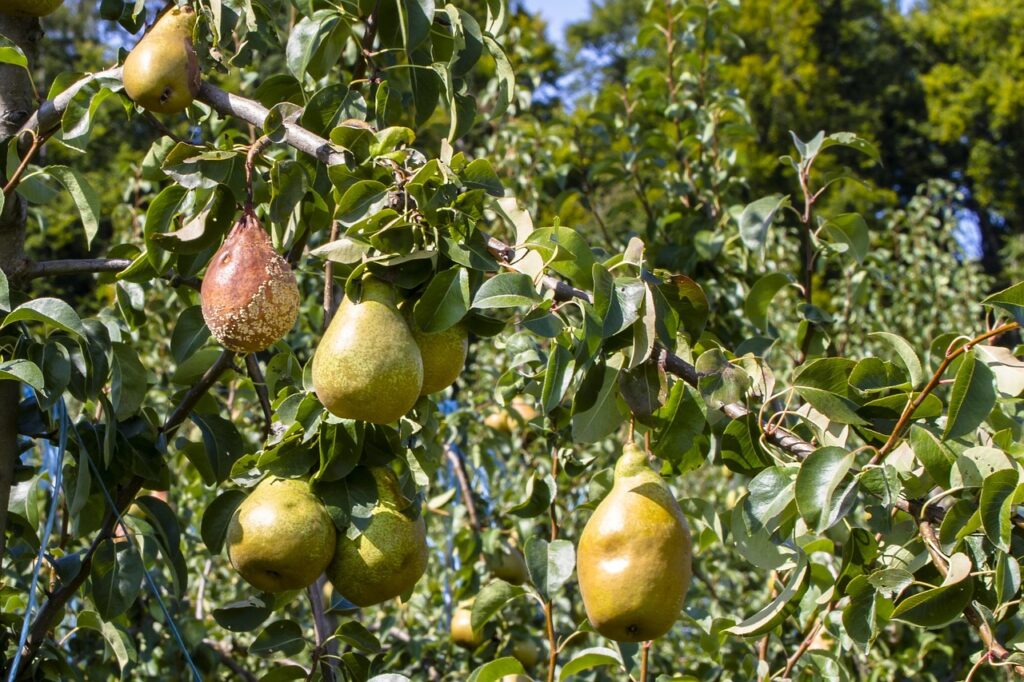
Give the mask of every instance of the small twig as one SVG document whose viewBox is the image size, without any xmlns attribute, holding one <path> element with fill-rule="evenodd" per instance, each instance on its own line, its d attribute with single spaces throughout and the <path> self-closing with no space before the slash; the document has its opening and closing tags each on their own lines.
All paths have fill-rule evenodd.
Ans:
<svg viewBox="0 0 1024 682">
<path fill-rule="evenodd" d="M 312 657 L 312 662 L 307 679 L 312 679 L 318 666 L 321 672 L 322 679 L 326 682 L 331 682 L 335 679 L 334 670 L 325 660 L 324 654 L 328 654 L 325 643 L 332 634 L 332 629 L 328 620 L 323 599 L 324 577 L 322 576 L 306 589 L 313 617 L 315 640 L 316 645 Z"/>
<path fill-rule="evenodd" d="M 245 360 L 247 371 L 252 381 L 261 405 L 264 416 L 264 427 L 263 431 L 264 439 L 269 439 L 272 433 L 273 412 L 268 393 L 268 389 L 257 358 L 255 353 L 248 353 Z"/>
<path fill-rule="evenodd" d="M 182 401 L 168 417 L 160 430 L 163 434 L 168 435 L 174 431 L 188 416 L 191 411 L 199 401 L 214 384 L 223 373 L 232 366 L 235 355 L 232 351 L 224 350 L 221 355 L 215 362 L 204 374 L 198 382 L 187 392 Z"/>
<path fill-rule="evenodd" d="M 938 386 L 946 370 L 955 359 L 975 346 L 988 339 L 1016 329 L 1020 326 L 1017 322 L 1011 322 L 988 331 L 970 340 L 961 346 L 948 352 L 928 383 L 914 401 L 909 401 L 886 442 L 874 457 L 870 460 L 870 464 L 880 464 L 895 447 L 908 424 L 911 417 L 926 399 Z"/>
<path fill-rule="evenodd" d="M 335 308 L 334 303 L 334 289 L 335 289 L 333 277 L 334 273 L 334 262 L 327 258 L 324 268 L 325 275 L 324 296 L 323 310 L 324 314 L 323 329 L 326 330 L 333 316 Z M 330 240 L 333 243 L 337 238 L 339 227 L 339 221 L 333 221 L 331 229 Z"/>
<path fill-rule="evenodd" d="M 461 456 L 450 446 L 445 446 L 445 452 L 447 457 L 451 463 L 462 495 L 471 527 L 475 533 L 479 533 L 481 529 L 479 518 L 477 514 L 475 497 L 472 492 Z"/>
<path fill-rule="evenodd" d="M 788 678 L 795 665 L 808 650 L 823 627 L 826 619 L 832 609 L 831 604 L 828 609 L 821 615 L 811 630 L 799 645 L 797 649 L 788 659 L 781 676 L 784 678 Z"/>
<path fill-rule="evenodd" d="M 32 132 L 32 143 L 19 165 L 6 184 L 3 189 L 3 194 L 5 198 L 10 196 L 18 186 L 28 166 L 47 139 L 52 135 L 52 132 L 40 133 Z"/>
<path fill-rule="evenodd" d="M 195 610 L 195 619 L 199 621 L 203 620 L 205 616 L 205 594 L 207 582 L 207 576 L 212 568 L 212 558 L 207 558 L 199 578 L 199 582 L 197 592 Z"/>
</svg>

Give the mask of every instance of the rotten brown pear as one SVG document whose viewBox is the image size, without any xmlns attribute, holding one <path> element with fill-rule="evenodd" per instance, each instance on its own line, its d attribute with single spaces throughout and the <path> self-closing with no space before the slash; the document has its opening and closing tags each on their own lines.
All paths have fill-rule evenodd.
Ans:
<svg viewBox="0 0 1024 682">
<path fill-rule="evenodd" d="M 202 312 L 208 327 L 215 338 L 225 347 L 236 352 L 249 353 L 263 350 L 282 338 L 294 325 L 298 315 L 300 295 L 295 276 L 286 260 L 274 250 L 269 237 L 256 217 L 247 210 L 210 262 L 201 288 Z"/>
</svg>

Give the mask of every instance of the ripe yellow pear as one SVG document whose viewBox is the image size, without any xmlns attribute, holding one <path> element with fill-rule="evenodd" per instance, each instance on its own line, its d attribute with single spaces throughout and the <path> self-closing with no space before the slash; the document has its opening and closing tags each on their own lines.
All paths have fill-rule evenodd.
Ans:
<svg viewBox="0 0 1024 682">
<path fill-rule="evenodd" d="M 337 592 L 356 605 L 363 607 L 379 603 L 398 596 L 413 588 L 425 571 L 428 555 L 425 526 L 422 514 L 414 520 L 405 514 L 410 505 L 402 494 L 395 474 L 387 467 L 374 467 L 370 469 L 374 478 L 378 494 L 378 501 L 371 513 L 367 527 L 354 540 L 341 533 L 335 555 L 327 569 L 327 576 Z"/>
<path fill-rule="evenodd" d="M 601 635 L 620 642 L 641 642 L 655 639 L 666 633 L 678 618 L 691 578 L 692 544 L 687 522 L 665 481 L 648 466 L 646 453 L 632 444 L 627 444 L 615 467 L 613 486 L 587 523 L 580 538 L 577 555 L 577 574 L 582 598 L 590 622 Z"/>
<path fill-rule="evenodd" d="M 155 113 L 170 114 L 181 112 L 190 105 L 198 93 L 201 82 L 201 74 L 192 39 L 192 33 L 196 23 L 196 14 L 191 7 L 173 7 L 164 13 L 131 51 L 124 64 L 123 79 L 125 90 L 130 98 L 145 109 Z"/>
<path fill-rule="evenodd" d="M 524 556 L 518 549 L 510 544 L 502 543 L 487 559 L 488 566 L 495 577 L 515 585 L 521 585 L 528 580 L 528 571 Z"/>
<path fill-rule="evenodd" d="M 451 638 L 452 642 L 459 646 L 470 650 L 474 650 L 480 646 L 484 640 L 483 633 L 474 631 L 472 627 L 472 613 L 470 608 L 460 607 L 453 612 L 450 628 Z"/>
<path fill-rule="evenodd" d="M 337 532 L 325 507 L 304 481 L 275 478 L 268 478 L 261 482 L 236 510 L 229 524 L 226 540 L 229 559 L 242 578 L 258 589 L 273 592 L 304 588 L 315 581 L 324 571 L 335 552 Z"/>
<path fill-rule="evenodd" d="M 0 14 L 6 14 L 20 16 L 42 17 L 51 14 L 62 5 L 64 0 L 0 0 Z"/>
<path fill-rule="evenodd" d="M 504 409 L 499 412 L 488 415 L 484 421 L 486 426 L 505 433 L 511 433 L 519 427 L 520 422 L 511 414 L 510 410 L 515 412 L 524 423 L 528 423 L 538 415 L 535 408 L 521 396 L 517 396 L 511 401 L 508 409 Z"/>
<path fill-rule="evenodd" d="M 394 422 L 410 410 L 419 398 L 423 382 L 423 362 L 411 331 L 396 307 L 394 289 L 389 285 L 373 277 L 363 281 L 362 298 L 357 304 L 346 298 L 339 307 L 315 352 L 312 367 L 312 379 L 315 391 L 325 408 L 338 417 L 382 424 Z"/>
<path fill-rule="evenodd" d="M 423 384 L 420 395 L 429 395 L 440 391 L 452 385 L 464 369 L 468 351 L 468 330 L 461 322 L 440 332 L 430 333 L 419 330 L 410 314 L 409 317 L 411 329 L 423 361 Z"/>
</svg>

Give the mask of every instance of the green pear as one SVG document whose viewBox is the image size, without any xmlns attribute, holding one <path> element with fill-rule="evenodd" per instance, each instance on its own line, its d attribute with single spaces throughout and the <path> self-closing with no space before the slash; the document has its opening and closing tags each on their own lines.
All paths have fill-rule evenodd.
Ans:
<svg viewBox="0 0 1024 682">
<path fill-rule="evenodd" d="M 325 507 L 304 481 L 271 477 L 261 482 L 236 510 L 229 524 L 226 541 L 229 559 L 242 578 L 258 589 L 273 592 L 304 588 L 313 582 L 324 572 L 335 552 L 337 532 Z"/>
<path fill-rule="evenodd" d="M 389 285 L 373 277 L 363 281 L 361 300 L 357 303 L 346 298 L 339 307 L 315 352 L 312 365 L 312 380 L 315 391 L 325 408 L 338 417 L 382 424 L 394 422 L 410 410 L 419 398 L 423 382 L 423 361 L 411 331 L 396 307 L 394 289 Z"/>
<path fill-rule="evenodd" d="M 171 114 L 181 112 L 192 103 L 199 91 L 201 80 L 199 65 L 191 36 L 196 23 L 196 15 L 192 7 L 180 7 L 175 7 L 165 12 L 132 50 L 124 63 L 123 76 L 125 91 L 131 99 L 144 108 L 154 113 Z"/>
<path fill-rule="evenodd" d="M 492 554 L 487 557 L 487 565 L 495 577 L 515 585 L 520 585 L 528 581 L 528 571 L 523 554 L 515 547 L 510 544 L 502 543 Z"/>
<path fill-rule="evenodd" d="M 414 520 L 405 514 L 410 505 L 401 492 L 397 478 L 391 470 L 385 467 L 371 467 L 370 471 L 374 478 L 379 500 L 370 513 L 370 519 L 363 532 L 353 539 L 344 534 L 340 534 L 335 555 L 327 569 L 327 576 L 337 592 L 356 605 L 363 607 L 380 603 L 398 596 L 413 588 L 425 571 L 428 556 L 424 518 L 420 515 Z"/>
<path fill-rule="evenodd" d="M 7 14 L 17 16 L 43 17 L 52 13 L 62 5 L 64 0 L 0 0 L 0 14 Z"/>
<path fill-rule="evenodd" d="M 678 618 L 691 578 L 692 545 L 688 524 L 667 484 L 647 463 L 646 453 L 629 443 L 615 466 L 613 487 L 589 519 L 580 538 L 577 554 L 577 572 L 582 599 L 590 622 L 601 635 L 620 642 L 639 642 L 652 640 L 666 633 Z"/>
<path fill-rule="evenodd" d="M 453 613 L 450 625 L 450 633 L 452 642 L 461 647 L 471 650 L 475 650 L 483 643 L 484 639 L 483 633 L 472 629 L 472 613 L 470 608 L 464 607 L 459 607 Z"/>
<path fill-rule="evenodd" d="M 512 644 L 511 652 L 513 656 L 522 663 L 525 668 L 530 669 L 537 665 L 541 657 L 541 650 L 537 643 L 531 638 L 523 638 L 521 639 L 515 639 Z"/>
<path fill-rule="evenodd" d="M 411 313 L 412 307 L 408 306 L 406 313 L 409 324 L 423 361 L 423 384 L 420 395 L 429 395 L 443 390 L 453 384 L 464 369 L 468 351 L 468 329 L 461 322 L 439 332 L 426 332 L 419 329 Z"/>
</svg>

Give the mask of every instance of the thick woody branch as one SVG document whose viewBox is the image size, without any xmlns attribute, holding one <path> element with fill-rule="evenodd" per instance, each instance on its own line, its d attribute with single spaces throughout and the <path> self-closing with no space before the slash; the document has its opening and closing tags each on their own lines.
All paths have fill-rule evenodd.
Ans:
<svg viewBox="0 0 1024 682">
<path fill-rule="evenodd" d="M 77 259 L 44 261 L 29 263 L 19 275 L 22 280 L 77 274 L 91 274 L 96 273 L 119 272 L 130 266 L 133 261 L 126 259 Z"/>
<path fill-rule="evenodd" d="M 167 418 L 160 430 L 165 434 L 170 434 L 187 418 L 197 403 L 216 382 L 223 373 L 232 366 L 235 356 L 232 351 L 224 350 L 220 356 L 195 385 L 186 393 L 181 402 Z"/>
</svg>

